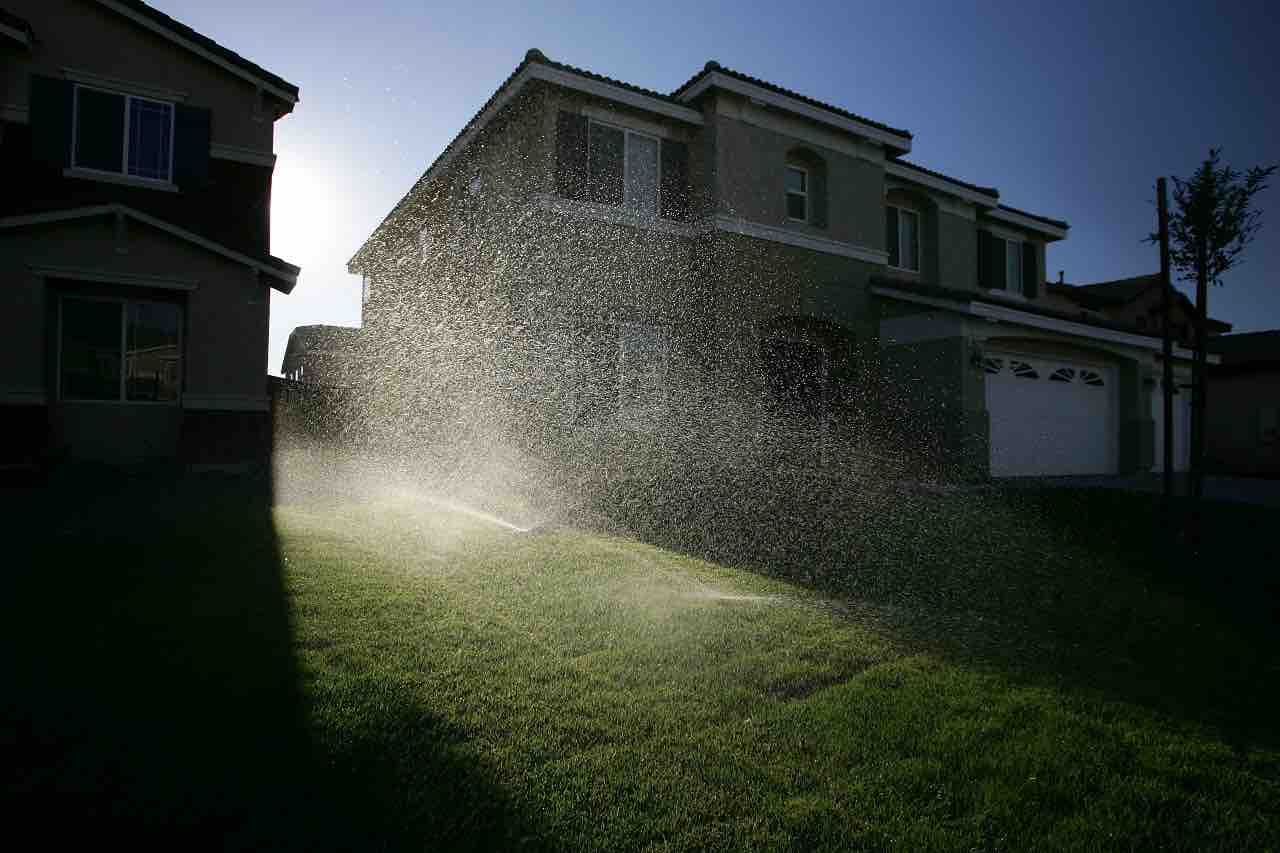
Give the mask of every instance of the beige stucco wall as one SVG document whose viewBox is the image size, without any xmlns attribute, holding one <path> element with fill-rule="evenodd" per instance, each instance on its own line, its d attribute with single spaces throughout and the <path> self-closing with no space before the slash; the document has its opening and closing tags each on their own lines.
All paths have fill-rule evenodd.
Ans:
<svg viewBox="0 0 1280 853">
<path fill-rule="evenodd" d="M 119 14 L 96 3 L 79 0 L 6 0 L 6 8 L 30 22 L 38 40 L 30 53 L 17 55 L 18 61 L 0 64 L 0 105 L 28 106 L 30 73 L 63 78 L 64 68 L 185 93 L 185 103 L 212 110 L 211 142 L 270 152 L 272 148 L 273 118 L 258 108 L 255 86 Z"/>
<path fill-rule="evenodd" d="M 28 402 L 53 402 L 50 327 L 52 307 L 45 275 L 57 275 L 39 268 L 91 270 L 97 273 L 164 277 L 180 281 L 194 281 L 197 287 L 186 294 L 186 328 L 184 334 L 184 402 L 207 408 L 236 408 L 253 404 L 264 409 L 269 305 L 267 289 L 252 269 L 149 227 L 130 221 L 120 242 L 112 217 L 0 230 L 0 332 L 10 356 L 0 360 L 0 395 L 12 401 L 22 397 Z M 127 291 L 145 298 L 148 288 L 129 286 Z M 91 290 L 96 284 L 81 281 L 78 285 Z"/>
</svg>

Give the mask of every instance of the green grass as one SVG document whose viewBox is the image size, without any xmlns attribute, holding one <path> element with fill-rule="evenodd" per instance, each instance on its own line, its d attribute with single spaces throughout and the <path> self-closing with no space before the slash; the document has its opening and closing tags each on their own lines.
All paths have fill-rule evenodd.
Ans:
<svg viewBox="0 0 1280 853">
<path fill-rule="evenodd" d="M 122 833 L 138 844 L 444 849 L 687 850 L 720 849 L 1275 849 L 1280 843 L 1280 740 L 1276 739 L 1277 653 L 1256 578 L 1207 584 L 1149 560 L 1150 498 L 1100 493 L 917 496 L 806 545 L 808 563 L 786 542 L 727 545 L 709 540 L 656 545 L 562 528 L 524 537 L 408 498 L 274 507 L 238 486 L 199 481 L 163 485 L 162 501 L 147 501 L 157 484 L 141 482 L 106 500 L 75 499 L 64 484 L 10 502 L 26 533 L 3 589 L 4 680 L 13 686 L 0 715 L 6 800 L 50 833 Z M 1214 522 L 1233 533 L 1271 518 L 1230 507 Z M 974 532 L 970 521 L 995 516 L 1001 534 Z M 702 558 L 716 553 L 755 572 Z M 890 535 L 909 522 L 913 537 Z"/>
</svg>

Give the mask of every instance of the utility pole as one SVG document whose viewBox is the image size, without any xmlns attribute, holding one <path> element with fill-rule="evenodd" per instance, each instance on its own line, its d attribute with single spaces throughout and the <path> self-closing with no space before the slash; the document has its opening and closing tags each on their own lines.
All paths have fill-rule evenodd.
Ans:
<svg viewBox="0 0 1280 853">
<path fill-rule="evenodd" d="M 1160 274 L 1162 298 L 1162 368 L 1163 424 L 1162 456 L 1163 490 L 1165 506 L 1165 522 L 1169 525 L 1173 490 L 1174 457 L 1173 440 L 1173 401 L 1174 381 L 1173 377 L 1171 323 L 1172 289 L 1170 276 L 1169 228 L 1166 178 L 1160 177 L 1157 182 L 1158 226 L 1160 257 Z"/>
</svg>

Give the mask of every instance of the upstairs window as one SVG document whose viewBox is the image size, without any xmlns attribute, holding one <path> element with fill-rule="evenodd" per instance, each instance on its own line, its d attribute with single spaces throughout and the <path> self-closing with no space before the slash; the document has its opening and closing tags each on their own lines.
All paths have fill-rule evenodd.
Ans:
<svg viewBox="0 0 1280 853">
<path fill-rule="evenodd" d="M 1037 298 L 1040 291 L 1040 249 L 1034 242 L 1008 238 L 983 230 L 979 230 L 978 279 L 984 289 L 1014 293 L 1029 299 Z"/>
<path fill-rule="evenodd" d="M 660 148 L 658 139 L 648 135 L 592 121 L 589 126 L 588 159 L 588 199 L 597 203 L 622 206 L 648 216 L 657 216 L 661 178 Z"/>
<path fill-rule="evenodd" d="M 77 168 L 125 175 L 146 180 L 169 182 L 172 177 L 174 126 L 174 106 L 170 103 L 76 85 L 74 93 L 72 165 Z"/>
<path fill-rule="evenodd" d="M 886 242 L 888 253 L 888 266 L 917 273 L 920 269 L 919 216 L 917 211 L 888 204 L 886 208 Z"/>
<path fill-rule="evenodd" d="M 1005 278 L 1005 289 L 1017 293 L 1022 293 L 1022 264 L 1021 259 L 1023 242 L 1015 240 L 1000 239 L 1000 242 L 1004 244 Z"/>
<path fill-rule="evenodd" d="M 794 221 L 807 222 L 809 218 L 809 175 L 807 170 L 796 166 L 787 166 L 785 177 L 787 218 Z"/>
</svg>

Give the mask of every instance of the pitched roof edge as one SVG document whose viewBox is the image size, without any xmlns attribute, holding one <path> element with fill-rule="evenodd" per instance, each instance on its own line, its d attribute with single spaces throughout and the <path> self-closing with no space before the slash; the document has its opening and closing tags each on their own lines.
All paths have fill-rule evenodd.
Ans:
<svg viewBox="0 0 1280 853">
<path fill-rule="evenodd" d="M 258 258 L 232 248 L 175 224 L 119 203 L 104 204 L 0 218 L 0 228 L 15 228 L 110 215 L 124 215 L 161 230 L 234 261 L 241 263 L 280 282 L 270 286 L 286 294 L 290 293 L 296 285 L 301 268 L 268 253 Z"/>
</svg>

